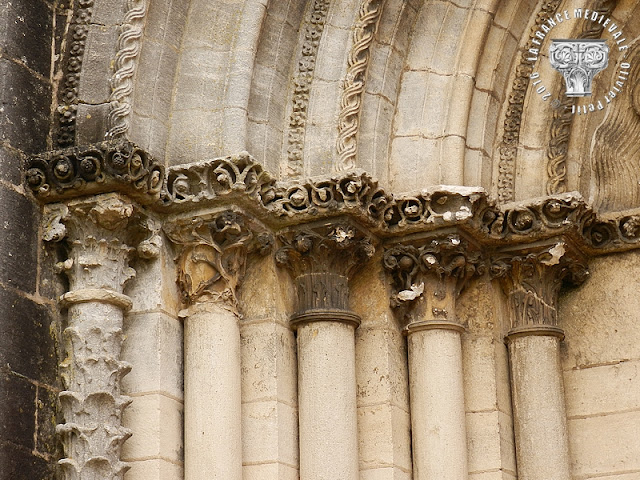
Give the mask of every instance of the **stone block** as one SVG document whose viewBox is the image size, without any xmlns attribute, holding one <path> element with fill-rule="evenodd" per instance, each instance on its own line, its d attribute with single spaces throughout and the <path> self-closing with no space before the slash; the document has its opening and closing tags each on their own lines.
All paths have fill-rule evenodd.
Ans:
<svg viewBox="0 0 640 480">
<path fill-rule="evenodd" d="M 474 337 L 466 334 L 463 338 L 462 350 L 463 354 L 463 370 L 465 375 L 464 390 L 466 411 L 470 412 L 497 410 L 497 385 L 495 349 L 493 337 Z"/>
<path fill-rule="evenodd" d="M 183 461 L 183 403 L 159 394 L 150 394 L 134 397 L 132 403 L 125 411 L 123 417 L 123 425 L 132 430 L 133 434 L 123 446 L 122 456 L 125 461 L 143 460 L 150 458 L 157 458 L 170 461 L 174 463 L 179 463 Z"/>
<path fill-rule="evenodd" d="M 578 289 L 570 290 L 560 296 L 558 317 L 565 332 L 566 337 L 561 349 L 563 369 L 581 368 L 617 362 L 628 359 L 640 359 L 640 330 L 637 325 L 640 320 L 640 305 L 635 284 L 628 279 L 637 277 L 640 271 L 640 258 L 635 251 L 604 257 L 597 257 L 590 262 L 590 279 Z"/>
<path fill-rule="evenodd" d="M 437 40 L 442 29 L 442 21 L 445 17 L 449 6 L 444 2 L 429 2 L 420 8 L 415 24 L 418 28 L 414 28 L 412 34 L 407 56 L 407 67 L 411 70 L 425 70 L 429 68 L 435 58 L 438 54 L 437 45 Z M 430 20 L 435 18 L 439 19 L 438 23 Z"/>
<path fill-rule="evenodd" d="M 163 459 L 150 459 L 130 462 L 131 469 L 125 475 L 125 480 L 174 480 L 183 478 L 183 469 L 182 465 L 173 463 Z"/>
<path fill-rule="evenodd" d="M 243 325 L 241 329 L 242 385 L 243 402 L 251 402 L 269 399 L 279 399 L 291 405 L 297 405 L 297 368 L 295 338 L 293 333 L 289 328 L 282 325 L 269 322 L 262 322 L 254 324 Z"/>
<path fill-rule="evenodd" d="M 638 442 L 638 425 L 640 425 L 640 411 L 633 411 L 627 413 L 613 414 L 581 419 L 569 419 L 568 424 L 572 469 L 573 475 L 578 478 L 582 478 L 611 475 L 616 472 L 640 471 L 640 442 Z"/>
<path fill-rule="evenodd" d="M 162 2 L 157 1 L 148 3 L 145 36 L 145 43 L 149 40 L 161 43 L 163 42 L 174 50 L 179 49 L 185 26 L 189 3 L 183 2 L 164 1 Z"/>
<path fill-rule="evenodd" d="M 110 109 L 110 105 L 105 103 L 94 105 L 79 103 L 76 118 L 76 140 L 78 144 L 83 145 L 104 141 L 105 135 L 109 128 L 108 118 Z"/>
<path fill-rule="evenodd" d="M 38 210 L 30 199 L 3 185 L 0 185 L 0 243 L 3 253 L 0 265 L 0 283 L 32 293 L 35 292 L 37 268 L 37 235 L 40 217 Z"/>
<path fill-rule="evenodd" d="M 230 50 L 234 42 L 234 34 L 238 32 L 239 24 L 242 12 L 242 4 L 238 2 L 210 2 L 206 0 L 196 0 L 191 5 L 191 10 L 199 13 L 195 15 L 190 15 L 183 41 L 183 48 L 188 49 L 194 46 L 206 46 L 219 51 Z"/>
<path fill-rule="evenodd" d="M 499 411 L 466 413 L 468 456 L 468 466 L 469 472 L 479 472 L 489 470 L 499 469 L 502 467 L 500 441 Z"/>
<path fill-rule="evenodd" d="M 359 406 L 367 406 L 379 404 L 383 402 L 390 402 L 404 410 L 408 411 L 408 377 L 405 340 L 400 332 L 396 330 L 375 328 L 366 328 L 360 327 L 356 332 L 356 361 L 357 383 L 357 397 Z"/>
<path fill-rule="evenodd" d="M 173 97 L 173 83 L 178 63 L 178 53 L 172 48 L 158 42 L 145 39 L 138 62 L 136 86 L 134 93 L 134 107 L 136 112 L 147 117 L 156 116 L 162 118 L 168 117 L 171 107 L 171 101 Z"/>
<path fill-rule="evenodd" d="M 0 286 L 0 365 L 28 378 L 50 385 L 57 385 L 57 372 L 56 335 L 55 330 L 52 326 L 52 314 L 49 309 L 19 295 L 12 290 Z"/>
<path fill-rule="evenodd" d="M 0 141 L 8 143 L 13 147 L 28 154 L 39 153 L 46 150 L 51 108 L 51 85 L 47 82 L 40 79 L 25 67 L 0 57 Z"/>
<path fill-rule="evenodd" d="M 377 468 L 364 470 L 360 470 L 360 480 L 411 480 L 412 476 L 410 471 L 406 471 L 398 468 L 390 467 L 384 467 L 382 468 Z"/>
<path fill-rule="evenodd" d="M 56 480 L 55 463 L 33 455 L 31 450 L 19 447 L 9 442 L 0 442 L 0 464 L 2 467 L 0 470 L 0 480 L 34 479 L 43 480 Z"/>
<path fill-rule="evenodd" d="M 55 458 L 62 458 L 62 448 L 60 436 L 56 433 L 56 425 L 62 421 L 57 415 L 58 409 L 58 390 L 49 389 L 38 385 L 36 395 L 36 403 L 37 417 L 35 441 L 36 441 L 35 450 L 44 457 L 51 456 Z"/>
<path fill-rule="evenodd" d="M 321 42 L 320 51 L 322 54 L 317 56 L 314 73 L 314 80 L 321 80 L 325 82 L 337 82 L 344 77 L 347 63 L 347 57 L 352 44 L 351 28 L 342 28 L 331 25 L 325 25 Z M 335 95 L 324 99 L 327 104 L 335 102 L 326 102 L 329 98 L 338 103 L 339 96 Z M 330 10 L 336 10 L 340 8 L 338 8 Z"/>
<path fill-rule="evenodd" d="M 403 68 L 403 59 L 389 46 L 379 46 L 370 52 L 369 68 L 367 73 L 366 92 L 382 96 L 391 102 L 395 102 L 397 98 L 398 92 L 397 88 Z"/>
<path fill-rule="evenodd" d="M 243 403 L 242 414 L 243 462 L 250 464 L 256 464 L 281 462 L 290 465 L 298 465 L 298 436 L 297 411 L 289 405 L 275 401 L 265 401 L 261 402 Z"/>
<path fill-rule="evenodd" d="M 264 464 L 250 465 L 243 465 L 242 474 L 243 472 L 243 480 L 299 480 L 299 472 L 297 468 L 280 463 L 262 463 Z"/>
<path fill-rule="evenodd" d="M 34 448 L 34 434 L 36 426 L 36 386 L 25 379 L 13 374 L 3 372 L 0 376 L 0 404 L 2 408 L 0 419 L 0 443 L 10 442 L 30 450 Z"/>
<path fill-rule="evenodd" d="M 125 10 L 122 0 L 102 0 L 94 4 L 91 17 L 91 22 L 97 24 L 108 26 L 116 26 L 122 24 L 124 20 Z"/>
<path fill-rule="evenodd" d="M 314 125 L 325 126 L 330 126 L 336 129 L 337 125 L 336 121 L 339 114 L 339 102 L 328 101 L 328 99 L 340 98 L 341 89 L 338 81 L 327 81 L 315 79 L 308 108 L 309 119 L 308 121 Z M 323 142 L 328 143 L 326 139 L 332 137 L 325 137 Z M 333 137 L 335 138 L 335 132 Z"/>
<path fill-rule="evenodd" d="M 180 400 L 183 395 L 183 384 L 182 380 L 183 358 L 182 349 L 183 343 L 182 322 L 162 313 L 143 313 L 141 314 L 130 314 L 125 317 L 124 324 L 125 339 L 122 352 L 122 359 L 132 364 L 132 371 L 123 378 L 123 391 L 128 394 L 150 392 L 159 392 Z"/>
<path fill-rule="evenodd" d="M 427 88 L 429 77 L 428 72 L 416 71 L 408 71 L 403 74 L 402 81 L 398 98 L 396 117 L 394 123 L 394 134 L 400 136 L 418 135 L 422 130 L 422 122 L 423 107 L 426 102 Z"/>
<path fill-rule="evenodd" d="M 14 185 L 22 185 L 22 157 L 19 151 L 8 145 L 4 145 L 0 144 L 0 179 L 13 184 Z"/>
<path fill-rule="evenodd" d="M 51 42 L 53 11 L 50 5 L 45 0 L 16 0 L 9 2 L 4 2 L 0 9 L 0 56 L 11 58 L 24 65 L 44 77 L 48 77 L 50 73 L 51 61 Z"/>
<path fill-rule="evenodd" d="M 82 66 L 82 72 L 78 89 L 78 98 L 80 102 L 90 104 L 107 103 L 111 92 L 110 81 L 113 71 L 112 61 L 115 57 L 118 34 L 118 30 L 115 26 L 109 27 L 98 25 L 89 25 Z"/>
<path fill-rule="evenodd" d="M 564 372 L 565 393 L 567 410 L 567 417 L 573 417 L 595 415 L 636 409 L 640 409 L 640 361 L 625 361 L 617 364 L 597 366 L 583 369 L 573 369 Z"/>
<path fill-rule="evenodd" d="M 516 477 L 512 474 L 507 472 L 501 471 L 493 471 L 489 472 L 484 472 L 470 473 L 467 480 L 516 480 Z"/>
<path fill-rule="evenodd" d="M 378 405 L 358 408 L 359 463 L 362 470 L 392 466 L 404 470 L 409 470 L 411 466 L 410 434 L 411 426 L 408 412 L 390 404 L 380 404 Z"/>
</svg>

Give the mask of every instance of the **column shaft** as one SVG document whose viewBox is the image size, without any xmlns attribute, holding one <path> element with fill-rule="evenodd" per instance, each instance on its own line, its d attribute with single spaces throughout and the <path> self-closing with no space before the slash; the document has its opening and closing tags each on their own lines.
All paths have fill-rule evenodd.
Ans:
<svg viewBox="0 0 640 480">
<path fill-rule="evenodd" d="M 320 322 L 307 323 L 299 326 L 297 332 L 299 368 L 298 372 L 299 394 L 300 465 L 300 477 L 306 480 L 355 480 L 359 479 L 358 458 L 355 357 L 355 325 L 341 322 L 324 320 Z"/>
<path fill-rule="evenodd" d="M 467 451 L 462 367 L 461 335 L 458 330 L 436 329 L 422 329 L 408 334 L 411 419 L 413 442 L 413 468 L 415 480 L 467 480 Z"/>
<path fill-rule="evenodd" d="M 528 335 L 512 338 L 509 342 L 509 350 L 512 380 L 515 437 L 517 448 L 517 457 L 518 479 L 523 480 L 571 480 L 568 440 L 562 374 L 559 352 L 560 337 L 548 335 Z"/>
<path fill-rule="evenodd" d="M 185 477 L 189 480 L 242 480 L 241 401 L 241 375 L 240 336 L 237 315 L 215 303 L 204 305 L 196 305 L 185 320 L 184 335 L 184 356 L 185 446 Z"/>
</svg>

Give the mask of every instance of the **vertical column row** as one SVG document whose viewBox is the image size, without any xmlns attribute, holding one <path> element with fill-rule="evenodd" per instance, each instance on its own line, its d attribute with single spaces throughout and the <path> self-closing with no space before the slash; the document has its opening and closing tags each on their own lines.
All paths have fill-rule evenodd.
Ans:
<svg viewBox="0 0 640 480">
<path fill-rule="evenodd" d="M 357 480 L 359 476 L 357 430 L 355 349 L 355 329 L 360 323 L 359 317 L 349 309 L 348 278 L 364 261 L 373 255 L 375 249 L 367 236 L 352 224 L 340 223 L 300 229 L 283 234 L 279 237 L 284 246 L 277 252 L 276 261 L 289 269 L 296 285 L 297 299 L 296 313 L 290 318 L 293 328 L 297 328 L 300 456 L 300 478 L 311 480 Z"/>
<path fill-rule="evenodd" d="M 563 330 L 558 326 L 557 311 L 557 298 L 563 279 L 578 283 L 585 279 L 587 272 L 585 258 L 563 240 L 534 246 L 498 256 L 492 263 L 492 274 L 499 278 L 508 300 L 511 328 L 507 336 L 510 361 L 518 478 L 522 480 L 571 480 L 571 474 L 564 389 L 560 356 L 560 343 L 564 336 Z"/>
<path fill-rule="evenodd" d="M 456 300 L 462 290 L 473 276 L 484 269 L 478 252 L 473 250 L 470 243 L 456 234 L 449 234 L 415 240 L 410 244 L 396 245 L 385 252 L 384 263 L 394 279 L 395 290 L 392 296 L 392 303 L 406 322 L 405 331 L 407 335 L 408 351 L 414 480 L 461 480 L 467 478 L 467 445 L 462 363 L 461 334 L 465 328 L 458 320 L 456 312 Z"/>
<path fill-rule="evenodd" d="M 165 225 L 165 231 L 171 240 L 179 245 L 178 268 L 178 282 L 185 307 L 181 314 L 184 318 L 184 418 L 185 478 L 192 480 L 218 479 L 223 480 L 242 480 L 242 443 L 241 364 L 239 318 L 236 289 L 243 276 L 247 254 L 254 250 L 266 251 L 270 245 L 269 236 L 256 233 L 262 228 L 242 215 L 230 210 L 224 210 L 197 217 L 173 221 Z"/>
</svg>

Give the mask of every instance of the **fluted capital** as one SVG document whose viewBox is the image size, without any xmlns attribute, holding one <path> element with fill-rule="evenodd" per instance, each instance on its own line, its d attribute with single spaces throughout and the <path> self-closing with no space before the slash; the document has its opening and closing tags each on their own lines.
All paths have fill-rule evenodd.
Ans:
<svg viewBox="0 0 640 480">
<path fill-rule="evenodd" d="M 185 217 L 166 223 L 163 228 L 169 239 L 177 245 L 179 250 L 178 260 L 178 282 L 183 302 L 188 305 L 198 302 L 208 301 L 219 302 L 225 307 L 237 313 L 237 305 L 236 290 L 242 279 L 245 269 L 247 254 L 254 251 L 264 254 L 269 250 L 273 242 L 271 235 L 255 220 L 240 212 L 233 210 L 223 210 L 194 216 Z"/>
<path fill-rule="evenodd" d="M 485 264 L 476 245 L 458 232 L 449 233 L 409 240 L 403 243 L 395 244 L 385 251 L 383 261 L 393 280 L 393 291 L 391 297 L 391 305 L 401 311 L 404 316 L 412 316 L 407 327 L 409 331 L 418 324 L 424 327 L 432 323 L 439 328 L 457 328 L 456 300 L 471 278 L 484 272 Z M 414 315 L 410 315 L 411 310 L 417 310 Z"/>
<path fill-rule="evenodd" d="M 373 255 L 375 250 L 371 237 L 351 221 L 342 221 L 334 223 L 300 227 L 281 234 L 278 238 L 283 245 L 276 253 L 276 261 L 279 265 L 288 269 L 294 279 L 298 295 L 297 311 L 292 318 L 292 322 L 328 319 L 346 321 L 357 325 L 360 318 L 348 309 L 348 278 Z"/>
<path fill-rule="evenodd" d="M 581 253 L 565 240 L 559 239 L 552 242 L 547 242 L 511 251 L 502 251 L 493 257 L 491 267 L 491 276 L 498 278 L 503 289 L 508 298 L 511 322 L 509 337 L 522 334 L 548 334 L 562 337 L 563 333 L 557 322 L 557 300 L 559 291 L 564 282 L 576 285 L 582 283 L 588 275 L 586 259 Z"/>
</svg>

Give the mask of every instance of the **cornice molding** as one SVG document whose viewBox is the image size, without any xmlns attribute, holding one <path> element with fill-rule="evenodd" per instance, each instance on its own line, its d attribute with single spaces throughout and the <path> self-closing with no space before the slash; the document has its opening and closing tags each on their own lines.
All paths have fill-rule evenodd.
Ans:
<svg viewBox="0 0 640 480">
<path fill-rule="evenodd" d="M 376 180 L 361 170 L 346 171 L 297 181 L 279 182 L 246 152 L 231 156 L 169 167 L 166 172 L 149 154 L 128 141 L 111 141 L 97 144 L 53 151 L 31 157 L 26 166 L 26 185 L 41 203 L 67 202 L 74 198 L 109 192 L 121 192 L 161 217 L 172 218 L 187 212 L 194 213 L 236 206 L 251 216 L 259 218 L 264 227 L 276 232 L 298 225 L 349 217 L 368 230 L 370 234 L 387 243 L 400 240 L 405 237 L 457 227 L 485 249 L 493 250 L 511 245 L 523 245 L 560 236 L 569 238 L 576 247 L 588 255 L 608 254 L 640 247 L 640 209 L 599 216 L 576 191 L 499 205 L 481 188 L 446 186 L 434 186 L 420 192 L 397 195 L 385 191 Z"/>
<path fill-rule="evenodd" d="M 65 201 L 78 197 L 105 193 L 122 192 L 144 205 L 156 202 L 160 195 L 164 178 L 164 168 L 153 159 L 149 154 L 129 141 L 108 141 L 96 144 L 51 151 L 29 158 L 26 167 L 26 185 L 40 202 L 45 203 Z"/>
</svg>

